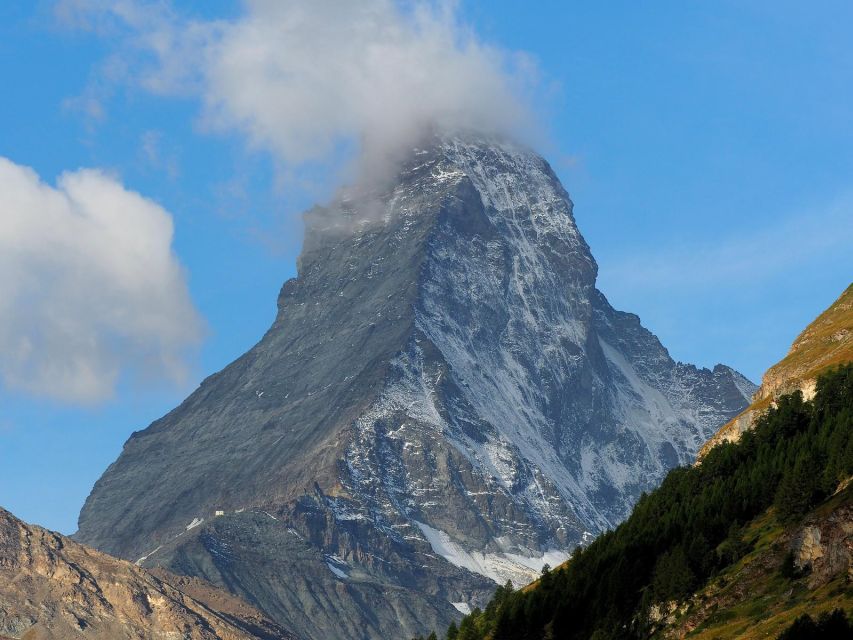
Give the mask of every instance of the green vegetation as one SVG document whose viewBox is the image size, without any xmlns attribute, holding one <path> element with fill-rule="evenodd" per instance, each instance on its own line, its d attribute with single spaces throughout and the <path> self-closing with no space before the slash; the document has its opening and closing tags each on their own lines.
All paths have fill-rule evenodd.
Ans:
<svg viewBox="0 0 853 640">
<path fill-rule="evenodd" d="M 798 618 L 786 631 L 779 635 L 778 640 L 849 640 L 853 635 L 853 628 L 844 611 L 837 609 L 830 614 L 823 615 L 816 621 L 810 616 L 806 614 Z"/>
<path fill-rule="evenodd" d="M 688 637 L 692 640 L 763 640 L 775 638 L 804 613 L 816 618 L 837 608 L 853 611 L 853 591 L 847 581 L 846 572 L 842 572 L 821 586 L 809 587 L 811 571 L 796 568 L 793 554 L 788 554 L 791 534 L 800 527 L 800 523 L 792 527 L 782 527 L 774 510 L 770 509 L 743 528 L 743 542 L 751 550 L 742 558 L 713 577 L 690 597 L 685 614 L 665 626 L 653 637 Z M 853 502 L 853 487 L 848 487 L 822 503 L 808 514 L 809 519 L 823 520 Z"/>
<path fill-rule="evenodd" d="M 669 473 L 660 488 L 640 499 L 629 519 L 613 531 L 605 533 L 584 550 L 578 550 L 568 564 L 544 574 L 533 588 L 517 591 L 503 586 L 484 611 L 474 611 L 447 635 L 455 640 L 542 640 L 553 638 L 601 640 L 648 637 L 653 630 L 649 622 L 653 608 L 682 600 L 713 579 L 724 589 L 726 579 L 759 547 L 765 547 L 787 525 L 797 522 L 804 514 L 831 495 L 841 481 L 853 474 L 853 365 L 845 365 L 820 377 L 814 399 L 804 403 L 800 392 L 781 397 L 736 444 L 724 443 L 711 450 L 698 467 L 676 469 Z M 740 610 L 719 612 L 718 624 L 740 616 L 761 616 L 761 604 L 750 601 Z M 782 587 L 796 576 L 792 560 L 780 558 L 773 579 Z M 773 517 L 757 519 L 773 507 Z"/>
<path fill-rule="evenodd" d="M 768 375 L 775 377 L 805 379 L 814 377 L 829 367 L 853 361 L 853 284 L 851 284 L 834 303 L 819 316 L 797 337 L 789 354 L 782 360 L 768 370 Z"/>
</svg>

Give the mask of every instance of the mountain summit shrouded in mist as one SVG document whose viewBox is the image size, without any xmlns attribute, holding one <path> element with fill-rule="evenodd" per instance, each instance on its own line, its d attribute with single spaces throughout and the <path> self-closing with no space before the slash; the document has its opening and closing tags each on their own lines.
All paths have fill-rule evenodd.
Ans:
<svg viewBox="0 0 853 640">
<path fill-rule="evenodd" d="M 346 195 L 306 214 L 306 236 L 297 276 L 282 287 L 276 322 L 253 349 L 201 385 L 182 405 L 128 440 L 121 455 L 96 484 L 80 516 L 79 539 L 121 557 L 207 579 L 246 598 L 304 638 L 387 637 L 439 627 L 485 599 L 498 581 L 528 582 L 544 564 L 560 562 L 572 548 L 624 519 L 639 494 L 653 487 L 673 465 L 688 463 L 716 428 L 741 410 L 756 387 L 722 364 L 711 371 L 675 362 L 635 315 L 615 311 L 595 287 L 597 266 L 574 223 L 571 201 L 546 162 L 531 150 L 489 138 L 472 135 L 436 137 L 412 151 L 391 186 L 380 192 Z"/>
</svg>

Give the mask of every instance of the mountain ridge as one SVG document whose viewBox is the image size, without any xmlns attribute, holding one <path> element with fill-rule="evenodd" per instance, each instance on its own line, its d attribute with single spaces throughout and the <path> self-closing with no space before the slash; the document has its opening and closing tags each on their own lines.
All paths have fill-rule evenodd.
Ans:
<svg viewBox="0 0 853 640">
<path fill-rule="evenodd" d="M 21 521 L 0 507 L 0 637 L 61 639 L 83 637 L 108 640 L 123 638 L 159 638 L 180 637 L 189 640 L 292 640 L 291 636 L 254 608 L 228 594 L 197 580 L 192 581 L 161 570 L 155 574 L 79 544 L 61 535 Z"/>
</svg>

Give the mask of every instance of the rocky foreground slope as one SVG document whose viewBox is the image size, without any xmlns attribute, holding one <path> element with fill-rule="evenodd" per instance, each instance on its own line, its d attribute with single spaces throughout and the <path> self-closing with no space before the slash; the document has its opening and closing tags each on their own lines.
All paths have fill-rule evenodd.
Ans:
<svg viewBox="0 0 853 640">
<path fill-rule="evenodd" d="M 153 573 L 89 548 L 54 532 L 24 523 L 0 508 L 0 638 L 35 640 L 61 640 L 73 638 L 89 638 L 93 640 L 149 639 L 218 640 L 288 640 L 292 637 L 253 607 L 233 596 L 195 579 L 176 576 L 161 570 Z"/>
<path fill-rule="evenodd" d="M 853 488 L 848 484 L 794 526 L 780 527 L 771 514 L 765 514 L 752 522 L 744 529 L 740 541 L 748 551 L 739 562 L 699 589 L 686 603 L 672 603 L 658 612 L 656 639 L 678 640 L 689 636 L 696 640 L 755 640 L 777 637 L 801 615 L 807 614 L 815 618 L 838 609 L 853 614 Z"/>
<path fill-rule="evenodd" d="M 248 599 L 303 638 L 321 640 L 389 637 L 441 627 L 490 595 L 497 583 L 530 581 L 545 563 L 557 565 L 572 548 L 624 519 L 641 493 L 655 486 L 671 467 L 692 461 L 700 445 L 721 425 L 743 409 L 755 386 L 728 366 L 702 369 L 676 362 L 634 315 L 614 310 L 595 286 L 597 266 L 573 219 L 571 201 L 547 163 L 533 151 L 503 142 L 469 136 L 434 138 L 413 151 L 393 181 L 382 189 L 352 190 L 306 214 L 306 235 L 296 277 L 282 287 L 275 323 L 253 349 L 204 383 L 174 411 L 129 438 L 120 456 L 96 484 L 81 513 L 77 538 L 140 564 L 204 578 Z"/>
<path fill-rule="evenodd" d="M 757 417 L 780 395 L 799 390 L 807 400 L 814 395 L 816 380 L 821 373 L 835 366 L 853 361 L 853 284 L 851 284 L 832 305 L 823 312 L 798 335 L 785 358 L 768 369 L 748 408 L 723 426 L 704 444 L 699 453 L 699 460 L 712 448 L 719 443 L 737 441 L 744 431 L 749 429 Z"/>
</svg>

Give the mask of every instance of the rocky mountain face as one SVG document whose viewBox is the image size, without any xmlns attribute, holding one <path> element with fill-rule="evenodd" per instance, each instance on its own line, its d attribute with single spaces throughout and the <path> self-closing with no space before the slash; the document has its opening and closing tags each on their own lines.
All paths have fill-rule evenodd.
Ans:
<svg viewBox="0 0 853 640">
<path fill-rule="evenodd" d="M 385 188 L 347 192 L 306 214 L 306 235 L 296 278 L 283 285 L 276 322 L 252 350 L 206 381 L 178 408 L 129 439 L 120 455 L 95 486 L 80 515 L 78 539 L 122 557 L 206 579 L 248 599 L 304 639 L 400 637 L 439 627 L 488 597 L 498 581 L 528 582 L 544 564 L 562 562 L 572 548 L 623 519 L 641 492 L 655 486 L 670 467 L 690 462 L 711 433 L 745 407 L 755 385 L 727 366 L 706 370 L 675 362 L 636 316 L 614 310 L 595 286 L 597 266 L 575 224 L 571 201 L 547 163 L 533 152 L 509 143 L 469 136 L 435 138 L 414 150 L 393 182 Z"/>
<path fill-rule="evenodd" d="M 96 640 L 144 639 L 225 640 L 288 640 L 292 637 L 254 608 L 227 593 L 193 578 L 180 577 L 161 570 L 153 574 L 132 564 L 86 547 L 63 536 L 22 522 L 0 508 L 0 638 L 52 639 L 89 638 Z"/>
<path fill-rule="evenodd" d="M 745 430 L 750 429 L 754 421 L 777 397 L 799 390 L 807 400 L 814 396 L 816 380 L 821 373 L 833 367 L 853 361 L 853 283 L 832 304 L 798 335 L 785 358 L 768 369 L 764 375 L 760 386 L 753 395 L 749 407 L 719 429 L 699 451 L 699 460 L 714 446 L 723 442 L 737 441 Z"/>
</svg>

